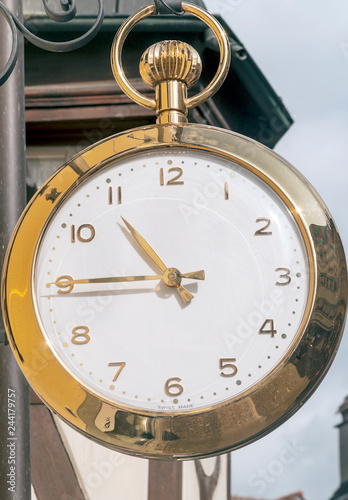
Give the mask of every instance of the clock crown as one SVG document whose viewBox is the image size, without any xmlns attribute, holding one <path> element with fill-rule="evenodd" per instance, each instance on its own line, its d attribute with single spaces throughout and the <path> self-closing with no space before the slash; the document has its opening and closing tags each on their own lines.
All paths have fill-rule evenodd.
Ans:
<svg viewBox="0 0 348 500">
<path fill-rule="evenodd" d="M 193 47 L 186 43 L 174 40 L 168 40 L 153 44 L 143 53 L 140 63 L 140 72 L 143 79 L 151 88 L 156 88 L 156 85 L 165 80 L 179 80 L 185 83 L 190 88 L 199 78 L 201 73 L 202 67 L 201 59 L 198 53 Z"/>
<path fill-rule="evenodd" d="M 201 73 L 202 67 L 201 59 L 198 53 L 193 47 L 186 43 L 174 40 L 169 40 L 156 43 L 151 46 L 143 53 L 140 63 L 140 73 L 145 83 L 156 91 L 156 101 L 157 123 L 185 123 L 187 120 L 187 88 L 192 86 L 199 78 Z"/>
</svg>

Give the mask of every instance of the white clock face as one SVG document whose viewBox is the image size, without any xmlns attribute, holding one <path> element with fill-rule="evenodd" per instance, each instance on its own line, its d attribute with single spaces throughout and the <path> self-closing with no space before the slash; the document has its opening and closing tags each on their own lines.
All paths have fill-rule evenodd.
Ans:
<svg viewBox="0 0 348 500">
<path fill-rule="evenodd" d="M 34 277 L 34 294 L 43 331 L 57 358 L 81 383 L 104 398 L 122 406 L 161 412 L 181 412 L 211 406 L 237 396 L 251 388 L 273 370 L 291 349 L 301 328 L 308 300 L 310 278 L 307 253 L 299 228 L 282 200 L 265 182 L 241 166 L 221 157 L 193 150 L 175 148 L 161 150 L 124 159 L 97 172 L 78 187 L 58 209 L 43 235 L 37 256 Z M 153 260 L 153 249 L 165 267 L 177 269 L 181 274 L 205 271 L 182 279 L 183 290 L 168 286 L 161 278 L 164 272 Z M 133 227 L 144 240 L 142 246 L 136 239 Z"/>
</svg>

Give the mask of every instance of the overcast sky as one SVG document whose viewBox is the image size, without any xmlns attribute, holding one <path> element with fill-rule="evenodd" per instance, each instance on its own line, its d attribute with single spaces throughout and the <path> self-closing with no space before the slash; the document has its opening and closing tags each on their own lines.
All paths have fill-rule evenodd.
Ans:
<svg viewBox="0 0 348 500">
<path fill-rule="evenodd" d="M 348 54 L 348 1 L 342 0 L 205 0 L 211 12 L 220 12 L 240 39 L 284 103 L 295 122 L 276 147 L 276 151 L 299 169 L 315 187 L 328 206 L 338 227 L 347 253 L 348 243 Z M 340 350 L 330 371 L 318 390 L 299 412 L 280 428 L 258 442 L 232 454 L 233 473 L 232 480 L 234 494 L 271 499 L 302 489 L 306 500 L 328 500 L 339 485 L 338 430 L 333 427 L 342 420 L 336 412 L 348 392 L 348 332 L 345 333 Z"/>
</svg>

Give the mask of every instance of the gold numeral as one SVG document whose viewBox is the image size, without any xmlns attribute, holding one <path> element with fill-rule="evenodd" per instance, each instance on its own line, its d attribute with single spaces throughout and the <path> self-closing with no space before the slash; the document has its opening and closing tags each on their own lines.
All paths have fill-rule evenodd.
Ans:
<svg viewBox="0 0 348 500">
<path fill-rule="evenodd" d="M 113 362 L 108 364 L 108 367 L 119 367 L 119 368 L 116 373 L 112 381 L 115 382 L 118 378 L 120 374 L 126 365 L 126 363 L 124 362 Z"/>
<path fill-rule="evenodd" d="M 111 185 L 108 190 L 108 204 L 111 205 L 114 203 L 113 187 Z M 122 186 L 118 186 L 117 191 L 117 202 L 118 204 L 122 204 L 122 197 L 123 199 L 122 190 Z"/>
<path fill-rule="evenodd" d="M 230 196 L 229 187 L 229 183 L 227 180 L 224 185 L 224 188 L 225 200 L 229 200 Z"/>
<path fill-rule="evenodd" d="M 275 285 L 280 286 L 284 286 L 289 285 L 291 281 L 290 270 L 287 268 L 277 268 L 276 267 L 275 272 L 284 272 L 284 274 L 280 274 L 279 279 L 283 279 L 287 281 L 285 281 L 279 282 L 278 280 L 275 284 Z"/>
<path fill-rule="evenodd" d="M 108 204 L 111 205 L 113 204 L 113 188 L 111 185 L 108 189 Z"/>
<path fill-rule="evenodd" d="M 164 387 L 165 392 L 168 396 L 172 396 L 175 397 L 181 395 L 185 389 L 178 383 L 181 382 L 181 378 L 177 377 L 174 377 L 167 380 Z"/>
<path fill-rule="evenodd" d="M 256 221 L 256 223 L 263 222 L 267 223 L 261 228 L 256 231 L 254 235 L 256 236 L 263 235 L 272 235 L 272 231 L 265 231 L 270 227 L 271 223 L 271 220 L 268 218 L 258 218 Z"/>
<path fill-rule="evenodd" d="M 75 225 L 71 225 L 71 242 L 74 243 L 76 242 L 76 239 L 80 242 L 86 243 L 92 241 L 94 238 L 96 233 L 94 228 L 93 225 L 89 224 L 83 224 L 76 229 Z"/>
<path fill-rule="evenodd" d="M 179 180 L 182 175 L 183 175 L 183 171 L 182 168 L 178 167 L 173 167 L 169 169 L 168 168 L 168 173 L 176 172 L 177 174 L 166 182 L 165 181 L 165 177 L 164 170 L 162 167 L 160 170 L 160 184 L 161 186 L 168 185 L 183 185 L 185 181 Z"/>
<path fill-rule="evenodd" d="M 271 338 L 275 338 L 273 337 L 277 334 L 277 330 L 274 329 L 274 320 L 272 319 L 266 319 L 259 331 L 259 334 L 267 334 L 271 336 Z"/>
<path fill-rule="evenodd" d="M 73 328 L 72 332 L 73 332 L 72 342 L 76 345 L 81 345 L 86 344 L 90 341 L 90 337 L 88 334 L 90 330 L 87 326 L 78 326 L 74 328 Z M 82 339 L 83 340 L 78 340 L 78 339 Z"/>
<path fill-rule="evenodd" d="M 236 375 L 238 371 L 237 367 L 234 363 L 236 362 L 236 358 L 221 358 L 219 361 L 219 367 L 221 371 L 220 376 L 225 377 L 232 377 Z M 225 370 L 226 372 L 223 371 Z"/>
<path fill-rule="evenodd" d="M 120 186 L 118 186 L 117 194 L 117 198 L 118 204 L 122 204 L 122 187 Z"/>
<path fill-rule="evenodd" d="M 59 288 L 58 293 L 62 294 L 66 294 L 71 292 L 75 286 L 70 282 L 74 281 L 72 277 L 68 275 L 64 275 L 59 277 L 55 280 L 55 285 Z"/>
</svg>

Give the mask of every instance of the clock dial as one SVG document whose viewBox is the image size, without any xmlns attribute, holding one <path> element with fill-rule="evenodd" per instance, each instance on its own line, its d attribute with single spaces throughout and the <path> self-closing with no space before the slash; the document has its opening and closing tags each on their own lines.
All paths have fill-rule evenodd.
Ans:
<svg viewBox="0 0 348 500">
<path fill-rule="evenodd" d="M 193 409 L 203 409 L 242 395 L 270 374 L 293 349 L 307 313 L 310 284 L 309 257 L 300 229 L 283 200 L 265 181 L 238 163 L 203 151 L 175 148 L 133 156 L 114 163 L 100 170 L 75 189 L 56 212 L 42 236 L 35 264 L 34 294 L 42 330 L 60 363 L 94 393 L 121 406 L 156 412 L 186 412 Z"/>
<path fill-rule="evenodd" d="M 287 162 L 264 147 L 230 132 L 197 125 L 155 125 L 119 134 L 97 144 L 73 158 L 40 189 L 18 223 L 6 257 L 2 285 L 4 319 L 13 351 L 28 381 L 50 408 L 85 435 L 114 449 L 149 458 L 183 459 L 205 457 L 235 449 L 265 435 L 294 413 L 318 386 L 335 356 L 343 330 L 346 311 L 347 279 L 345 258 L 339 235 L 325 205 L 309 184 Z"/>
</svg>

